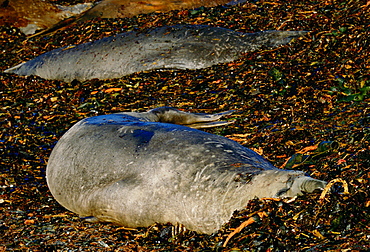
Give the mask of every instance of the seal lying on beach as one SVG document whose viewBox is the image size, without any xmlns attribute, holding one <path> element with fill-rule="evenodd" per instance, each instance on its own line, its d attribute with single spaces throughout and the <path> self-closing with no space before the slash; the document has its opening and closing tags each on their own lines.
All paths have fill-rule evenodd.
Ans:
<svg viewBox="0 0 370 252">
<path fill-rule="evenodd" d="M 253 197 L 291 197 L 326 187 L 326 182 L 306 176 L 302 171 L 282 170 L 275 167 L 255 152 L 227 138 L 194 129 L 229 124 L 217 120 L 228 112 L 213 115 L 182 112 L 172 108 L 162 107 L 143 113 L 120 113 L 86 118 L 75 124 L 58 142 L 51 154 L 46 171 L 48 185 L 52 194 L 61 205 L 83 217 L 90 217 L 100 221 L 116 223 L 128 227 L 137 227 L 148 226 L 154 223 L 179 223 L 191 230 L 209 234 L 216 231 L 231 218 L 234 211 L 243 208 Z"/>
<path fill-rule="evenodd" d="M 56 49 L 41 55 L 34 59 L 5 70 L 5 72 L 21 75 L 36 75 L 46 79 L 54 79 L 70 82 L 75 79 L 81 81 L 97 78 L 104 79 L 119 78 L 126 75 L 141 71 L 157 69 L 197 69 L 209 67 L 219 63 L 230 62 L 239 58 L 244 53 L 257 50 L 263 47 L 270 48 L 289 43 L 293 38 L 305 35 L 305 31 L 268 31 L 250 34 L 242 33 L 223 28 L 198 25 L 177 25 L 157 28 L 144 32 L 129 32 L 120 34 L 84 44 Z"/>
</svg>

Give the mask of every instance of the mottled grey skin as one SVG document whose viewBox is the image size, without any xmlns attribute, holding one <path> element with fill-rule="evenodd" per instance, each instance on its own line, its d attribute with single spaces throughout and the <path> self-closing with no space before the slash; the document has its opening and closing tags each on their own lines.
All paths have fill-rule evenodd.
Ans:
<svg viewBox="0 0 370 252">
<path fill-rule="evenodd" d="M 229 139 L 188 127 L 169 123 L 180 123 L 196 127 L 204 127 L 227 124 L 229 122 L 213 122 L 229 112 L 213 115 L 185 113 L 171 108 L 163 107 L 143 113 L 120 113 L 87 118 L 74 125 L 58 142 L 51 154 L 46 171 L 48 185 L 52 194 L 60 204 L 81 216 L 92 217 L 97 220 L 116 223 L 128 227 L 139 227 L 151 225 L 155 223 L 179 223 L 191 230 L 209 234 L 216 231 L 229 220 L 235 210 L 242 209 L 253 197 L 291 197 L 323 188 L 326 182 L 310 178 L 300 171 L 284 170 L 276 168 L 255 152 Z"/>
<path fill-rule="evenodd" d="M 160 69 L 197 69 L 209 67 L 219 63 L 230 62 L 239 58 L 244 53 L 257 50 L 263 47 L 270 48 L 289 43 L 293 38 L 305 35 L 305 31 L 268 31 L 251 34 L 240 33 L 224 28 L 195 25 L 177 25 L 157 28 L 144 32 L 132 32 L 124 33 L 80 45 L 61 48 L 43 54 L 34 59 L 6 70 L 5 72 L 21 75 L 36 75 L 46 79 L 55 79 L 70 82 L 75 79 L 81 81 L 95 78 L 102 79 L 118 78 L 133 73 L 147 70 Z"/>
</svg>

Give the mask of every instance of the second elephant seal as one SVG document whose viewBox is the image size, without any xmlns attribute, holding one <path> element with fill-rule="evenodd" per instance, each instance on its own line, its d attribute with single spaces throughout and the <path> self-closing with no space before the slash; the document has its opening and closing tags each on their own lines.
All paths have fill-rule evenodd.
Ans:
<svg viewBox="0 0 370 252">
<path fill-rule="evenodd" d="M 215 232 L 230 219 L 234 211 L 243 208 L 253 197 L 291 197 L 325 187 L 326 182 L 308 177 L 302 171 L 282 170 L 275 167 L 255 152 L 227 138 L 188 127 L 200 128 L 228 124 L 216 121 L 228 112 L 214 115 L 185 113 L 172 108 L 162 107 L 143 113 L 120 113 L 86 118 L 75 124 L 59 141 L 53 150 L 46 170 L 47 182 L 52 194 L 61 205 L 81 216 L 92 217 L 100 221 L 114 222 L 127 227 L 139 227 L 152 225 L 156 222 L 163 223 L 180 223 L 191 230 L 209 234 Z"/>
<path fill-rule="evenodd" d="M 230 62 L 241 57 L 243 53 L 257 50 L 263 47 L 271 48 L 289 43 L 293 38 L 305 35 L 305 31 L 267 31 L 255 33 L 242 33 L 223 28 L 200 25 L 176 25 L 155 28 L 142 32 L 133 31 L 74 46 L 60 48 L 43 54 L 31 60 L 8 69 L 4 71 L 21 75 L 36 75 L 46 79 L 54 79 L 70 82 L 75 79 L 81 81 L 97 78 L 104 79 L 119 78 L 137 72 L 156 69 L 196 69 L 205 68 L 220 63 Z"/>
</svg>

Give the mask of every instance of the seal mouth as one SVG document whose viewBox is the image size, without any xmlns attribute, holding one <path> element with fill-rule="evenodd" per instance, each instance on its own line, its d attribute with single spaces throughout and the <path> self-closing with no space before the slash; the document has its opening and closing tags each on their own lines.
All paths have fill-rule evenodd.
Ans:
<svg viewBox="0 0 370 252">
<path fill-rule="evenodd" d="M 296 176 L 290 176 L 286 182 L 286 187 L 282 189 L 281 189 L 276 193 L 274 197 L 281 198 L 288 197 L 292 197 L 303 194 L 301 192 L 301 191 L 294 188 L 294 183 L 297 178 Z"/>
<path fill-rule="evenodd" d="M 282 189 L 278 191 L 274 197 L 277 198 L 279 198 L 290 197 L 285 194 L 290 190 L 286 188 L 284 189 Z"/>
</svg>

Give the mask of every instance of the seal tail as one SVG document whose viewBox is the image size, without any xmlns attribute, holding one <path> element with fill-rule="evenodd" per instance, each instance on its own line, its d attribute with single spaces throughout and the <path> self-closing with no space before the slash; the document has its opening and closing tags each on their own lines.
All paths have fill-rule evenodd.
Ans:
<svg viewBox="0 0 370 252">
<path fill-rule="evenodd" d="M 263 47 L 269 48 L 273 48 L 290 43 L 293 39 L 306 35 L 309 31 L 284 31 L 272 30 L 268 30 L 250 34 L 250 33 L 246 34 L 245 41 L 245 52 L 251 51 L 251 49 L 253 50 L 257 50 Z"/>
</svg>

